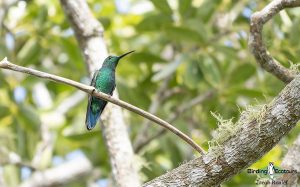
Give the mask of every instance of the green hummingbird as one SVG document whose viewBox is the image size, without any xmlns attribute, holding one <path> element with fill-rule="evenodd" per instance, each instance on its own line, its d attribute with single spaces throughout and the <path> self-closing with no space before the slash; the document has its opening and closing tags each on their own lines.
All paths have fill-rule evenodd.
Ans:
<svg viewBox="0 0 300 187">
<path fill-rule="evenodd" d="M 131 51 L 119 56 L 109 56 L 105 59 L 101 68 L 94 73 L 92 80 L 90 85 L 96 88 L 97 91 L 103 92 L 107 94 L 112 95 L 116 85 L 115 80 L 115 70 L 117 66 L 120 59 L 135 51 Z M 86 115 L 86 119 L 85 123 L 88 130 L 90 130 L 94 128 L 97 122 L 107 103 L 108 102 L 89 95 Z"/>
</svg>

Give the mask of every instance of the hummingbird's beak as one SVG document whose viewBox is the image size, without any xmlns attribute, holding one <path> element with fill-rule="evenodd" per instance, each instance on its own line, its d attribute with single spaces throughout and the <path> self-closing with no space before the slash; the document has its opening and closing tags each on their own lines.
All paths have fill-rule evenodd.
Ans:
<svg viewBox="0 0 300 187">
<path fill-rule="evenodd" d="M 133 51 L 135 50 L 131 51 L 119 56 L 119 60 L 120 59 L 129 54 L 133 52 L 135 52 Z"/>
</svg>

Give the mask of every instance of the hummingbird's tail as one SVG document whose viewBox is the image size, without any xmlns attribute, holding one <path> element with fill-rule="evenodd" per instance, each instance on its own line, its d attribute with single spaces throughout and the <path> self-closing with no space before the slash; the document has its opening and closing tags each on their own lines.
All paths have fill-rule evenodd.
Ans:
<svg viewBox="0 0 300 187">
<path fill-rule="evenodd" d="M 96 125 L 98 120 L 100 116 L 100 111 L 95 113 L 93 113 L 91 107 L 88 107 L 86 115 L 86 126 L 88 130 L 92 130 L 95 126 Z"/>
<path fill-rule="evenodd" d="M 99 118 L 107 103 L 107 102 L 100 99 L 94 98 L 91 96 L 89 96 L 88 107 L 87 105 L 86 121 L 85 121 L 87 129 L 90 130 L 92 130 L 95 126 L 96 125 Z"/>
</svg>

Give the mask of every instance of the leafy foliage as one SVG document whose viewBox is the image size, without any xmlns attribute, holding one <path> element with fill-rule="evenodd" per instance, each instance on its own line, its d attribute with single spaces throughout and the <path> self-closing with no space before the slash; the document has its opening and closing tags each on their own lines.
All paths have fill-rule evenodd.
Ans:
<svg viewBox="0 0 300 187">
<path fill-rule="evenodd" d="M 209 114 L 216 111 L 226 119 L 237 120 L 241 111 L 248 106 L 271 101 L 284 86 L 281 82 L 258 67 L 247 46 L 250 14 L 266 5 L 267 1 L 241 1 L 203 0 L 171 0 L 131 1 L 130 9 L 121 12 L 117 2 L 89 0 L 89 4 L 94 14 L 105 27 L 105 39 L 111 52 L 117 54 L 132 50 L 137 51 L 118 65 L 117 73 L 117 84 L 120 98 L 146 110 L 154 102 L 155 94 L 163 82 L 171 77 L 164 94 L 174 90 L 180 90 L 171 94 L 160 103 L 157 115 L 166 119 L 174 112 L 194 98 L 213 88 L 216 92 L 214 96 L 202 104 L 193 106 L 186 112 L 178 115 L 173 125 L 187 133 L 204 147 L 209 148 L 207 143 L 212 137 L 212 132 L 217 126 L 217 120 Z M 0 71 L 0 170 L 4 170 L 5 182 L 8 186 L 13 186 L 25 179 L 24 168 L 10 164 L 6 158 L 8 152 L 13 152 L 21 156 L 23 162 L 33 163 L 45 134 L 50 134 L 52 138 L 51 148 L 44 152 L 36 165 L 40 169 L 52 167 L 58 158 L 65 159 L 71 153 L 78 150 L 90 159 L 95 169 L 101 171 L 101 178 L 110 178 L 110 167 L 105 145 L 98 129 L 91 132 L 86 131 L 84 124 L 87 97 L 79 96 L 77 91 L 66 86 L 11 72 Z M 13 62 L 87 83 L 88 75 L 77 43 L 74 38 L 74 33 L 66 19 L 58 1 L 20 1 L 7 8 L 7 14 L 2 21 L 7 29 L 1 29 L 0 46 L 0 59 L 6 56 Z M 148 143 L 139 153 L 142 177 L 145 182 L 177 166 L 186 160 L 193 158 L 193 152 L 189 147 L 172 135 L 163 135 Z M 295 64 L 299 63 L 299 13 L 293 10 L 288 10 L 284 18 L 279 15 L 264 29 L 265 41 L 274 57 L 287 67 L 290 61 Z M 141 124 L 145 120 L 134 114 L 124 111 L 133 143 L 142 128 Z M 273 150 L 278 154 L 268 154 L 253 166 L 262 167 L 269 161 L 281 162 L 284 145 L 279 145 Z M 240 184 L 253 185 L 255 178 L 243 173 L 228 181 L 224 186 L 235 186 Z M 151 125 L 147 130 L 148 135 L 155 134 L 159 129 Z M 282 141 L 290 143 L 297 134 L 292 134 Z M 70 96 L 75 104 L 70 107 Z M 140 7 L 150 7 L 142 12 Z"/>
</svg>

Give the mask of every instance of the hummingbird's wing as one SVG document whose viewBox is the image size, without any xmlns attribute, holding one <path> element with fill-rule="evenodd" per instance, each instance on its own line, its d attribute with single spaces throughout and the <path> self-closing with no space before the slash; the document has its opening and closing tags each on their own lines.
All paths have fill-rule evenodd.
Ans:
<svg viewBox="0 0 300 187">
<path fill-rule="evenodd" d="M 96 82 L 96 78 L 99 72 L 99 70 L 95 71 L 95 73 L 93 75 L 90 85 L 91 86 L 95 87 Z M 90 94 L 88 97 L 88 108 L 90 108 L 91 101 L 92 99 L 91 100 L 92 96 Z"/>
<path fill-rule="evenodd" d="M 86 118 L 85 123 L 88 130 L 90 130 L 94 127 L 97 122 L 98 118 L 99 118 L 100 114 L 97 114 L 96 116 L 92 114 L 91 110 L 91 106 L 93 97 L 90 94 L 88 97 L 88 103 L 87 107 Z M 93 75 L 92 82 L 91 80 L 90 86 L 91 86 L 95 87 L 96 82 L 96 78 L 98 74 L 99 70 L 97 70 Z"/>
<path fill-rule="evenodd" d="M 93 75 L 90 85 L 91 86 L 95 87 L 96 79 L 97 76 L 99 72 L 99 70 L 96 70 Z"/>
<path fill-rule="evenodd" d="M 103 100 L 100 100 L 99 103 L 100 107 L 99 110 L 99 112 L 100 110 L 99 115 L 101 115 L 103 111 L 107 104 L 107 101 Z M 112 95 L 114 90 L 116 86 L 116 85 L 115 83 L 112 89 L 109 94 L 110 95 Z"/>
<path fill-rule="evenodd" d="M 116 84 L 114 84 L 114 86 L 111 91 L 110 94 L 112 96 L 116 86 Z"/>
</svg>

